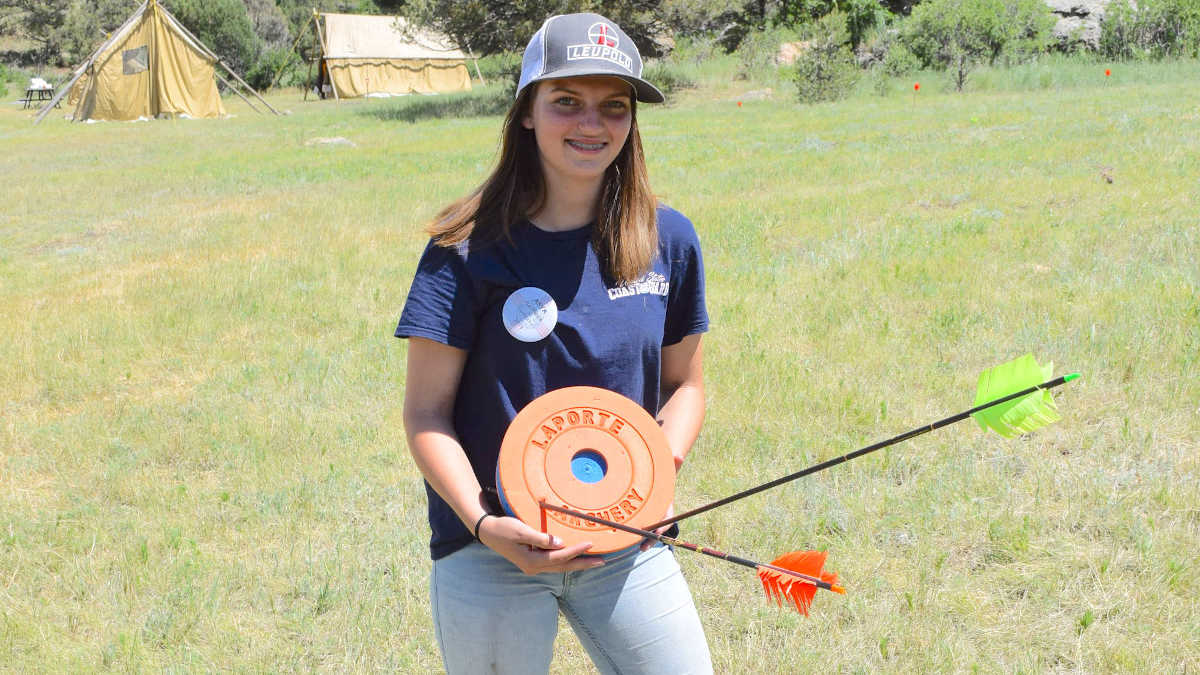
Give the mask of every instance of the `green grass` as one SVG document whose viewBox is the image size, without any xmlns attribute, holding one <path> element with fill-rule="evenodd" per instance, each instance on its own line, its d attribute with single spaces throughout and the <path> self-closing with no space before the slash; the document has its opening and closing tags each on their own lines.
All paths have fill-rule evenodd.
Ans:
<svg viewBox="0 0 1200 675">
<path fill-rule="evenodd" d="M 1028 351 L 1084 378 L 1056 391 L 1063 421 L 1031 436 L 1008 441 L 965 422 L 697 518 L 683 526 L 686 539 L 761 560 L 801 547 L 826 549 L 849 594 L 821 594 L 807 619 L 760 601 L 757 581 L 742 569 L 680 551 L 720 672 L 885 671 L 1193 671 L 1200 668 L 1200 611 L 1196 543 L 1200 536 L 1200 240 L 1200 102 L 1194 62 L 1113 67 L 1114 77 L 1087 79 L 1091 64 L 1057 75 L 1068 86 L 1024 87 L 1021 71 L 992 74 L 992 84 L 961 96 L 899 82 L 889 96 L 865 88 L 846 103 L 802 107 L 782 88 L 766 100 L 733 101 L 763 83 L 731 79 L 680 92 L 670 107 L 643 106 L 641 123 L 656 191 L 695 221 L 705 246 L 712 331 L 706 338 L 709 414 L 702 438 L 681 475 L 676 506 L 686 509 L 969 407 L 978 371 Z M 498 117 L 403 122 L 384 119 L 392 101 L 304 103 L 289 93 L 272 100 L 292 116 L 261 118 L 231 100 L 232 120 L 74 125 L 52 117 L 36 128 L 16 105 L 0 108 L 0 364 L 0 670 L 393 670 L 422 673 L 440 666 L 429 620 L 424 492 L 405 448 L 400 416 L 405 366 L 403 345 L 390 337 L 422 244 L 421 222 L 485 176 L 497 146 Z M 564 628 L 554 671 L 585 670 L 584 653 Z M 335 135 L 355 145 L 307 145 Z"/>
<path fill-rule="evenodd" d="M 390 101 L 388 105 L 376 105 L 365 109 L 362 113 L 382 120 L 413 122 L 429 119 L 436 119 L 493 116 L 504 116 L 514 100 L 514 85 L 497 78 L 487 87 L 476 86 L 470 91 L 443 95 L 421 96 L 407 96 Z"/>
</svg>

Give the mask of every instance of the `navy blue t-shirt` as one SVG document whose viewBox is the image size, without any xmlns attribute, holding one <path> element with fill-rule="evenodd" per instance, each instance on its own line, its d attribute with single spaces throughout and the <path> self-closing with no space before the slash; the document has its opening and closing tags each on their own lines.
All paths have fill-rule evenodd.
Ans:
<svg viewBox="0 0 1200 675">
<path fill-rule="evenodd" d="M 569 386 L 586 385 L 612 390 L 638 402 L 653 416 L 660 407 L 661 348 L 708 329 L 702 257 L 698 239 L 691 222 L 678 212 L 661 205 L 658 210 L 659 252 L 650 272 L 636 282 L 622 285 L 609 282 L 590 243 L 591 225 L 564 232 L 545 232 L 526 222 L 513 227 L 512 240 L 483 245 L 465 243 L 449 249 L 430 242 L 422 255 L 395 333 L 396 337 L 421 337 L 469 351 L 454 408 L 454 427 L 482 487 L 494 487 L 498 453 L 508 424 L 525 405 L 544 393 Z M 535 342 L 522 342 L 509 333 L 502 320 L 502 307 L 511 293 L 529 285 L 547 292 L 558 307 L 558 321 L 548 336 Z M 474 540 L 452 509 L 426 484 L 432 533 L 430 545 L 433 559 L 447 556 Z"/>
</svg>

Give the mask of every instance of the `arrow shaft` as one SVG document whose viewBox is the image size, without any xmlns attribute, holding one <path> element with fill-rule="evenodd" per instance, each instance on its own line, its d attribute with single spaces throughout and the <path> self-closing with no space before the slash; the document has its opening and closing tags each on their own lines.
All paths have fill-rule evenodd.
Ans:
<svg viewBox="0 0 1200 675">
<path fill-rule="evenodd" d="M 607 520 L 564 507 L 558 506 L 542 501 L 539 505 L 544 509 L 568 515 L 603 526 L 657 540 L 665 544 L 682 548 L 720 559 L 753 569 L 764 568 L 792 576 L 826 590 L 832 590 L 831 584 L 819 578 L 770 564 L 758 562 L 680 540 L 669 536 Z"/>
<path fill-rule="evenodd" d="M 747 497 L 826 469 L 878 450 L 913 438 L 960 421 L 976 413 L 989 408 L 1039 391 L 1053 388 L 1073 379 L 1073 375 L 1065 375 L 1043 383 L 980 405 L 925 426 L 919 427 L 886 440 L 819 463 L 802 470 L 745 490 L 705 505 L 678 514 L 648 526 L 647 530 L 654 530 Z"/>
</svg>

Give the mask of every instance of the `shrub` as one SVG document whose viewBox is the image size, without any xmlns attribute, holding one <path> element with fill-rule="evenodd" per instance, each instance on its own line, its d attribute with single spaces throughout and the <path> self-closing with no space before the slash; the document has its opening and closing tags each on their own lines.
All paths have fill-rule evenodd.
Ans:
<svg viewBox="0 0 1200 675">
<path fill-rule="evenodd" d="M 1054 43 L 1053 30 L 1056 20 L 1055 16 L 1049 11 L 1044 0 L 1006 0 L 1003 42 L 999 47 L 1000 52 L 1009 63 L 1024 63 L 1048 51 Z"/>
<path fill-rule="evenodd" d="M 894 88 L 894 84 L 893 79 L 880 69 L 874 69 L 870 74 L 872 87 L 877 96 L 886 97 L 890 96 Z"/>
<path fill-rule="evenodd" d="M 1109 6 L 1102 23 L 1098 50 L 1105 56 L 1113 59 L 1183 57 L 1200 55 L 1200 0 L 1142 0 L 1136 4 L 1125 0 L 1114 0 Z"/>
<path fill-rule="evenodd" d="M 1137 11 L 1127 3 L 1120 0 L 1114 0 L 1108 7 L 1104 18 L 1101 24 L 1101 34 L 1098 45 L 1099 52 L 1109 58 L 1125 60 L 1134 56 L 1136 44 L 1135 38 Z"/>
<path fill-rule="evenodd" d="M 778 28 L 765 30 L 748 32 L 744 37 L 735 52 L 739 66 L 737 76 L 741 79 L 747 79 L 752 78 L 754 74 L 773 70 L 777 66 L 775 61 L 782 43 L 798 41 L 802 37 L 796 32 L 791 30 Z"/>
<path fill-rule="evenodd" d="M 796 58 L 794 75 L 799 101 L 806 103 L 841 100 L 850 94 L 860 74 L 849 46 L 849 36 L 844 15 L 840 12 L 832 12 L 817 22 L 809 49 Z"/>
<path fill-rule="evenodd" d="M 287 47 L 276 47 L 264 50 L 258 59 L 246 72 L 243 76 L 247 83 L 257 90 L 265 90 L 271 85 L 276 73 L 295 61 L 295 53 Z M 289 75 L 281 73 L 281 83 L 285 86 L 291 82 L 282 82 Z M 297 77 L 296 71 L 300 69 L 294 68 L 290 80 L 294 81 Z"/>
<path fill-rule="evenodd" d="M 920 61 L 904 43 L 896 43 L 889 48 L 882 62 L 882 68 L 885 74 L 892 77 L 899 77 L 908 75 L 920 69 L 921 65 Z"/>
<path fill-rule="evenodd" d="M 643 78 L 650 82 L 660 89 L 665 95 L 669 95 L 680 90 L 696 87 L 696 82 L 679 67 L 660 60 L 652 62 L 646 66 L 643 72 Z"/>
<path fill-rule="evenodd" d="M 857 48 L 875 27 L 884 24 L 888 17 L 888 13 L 877 0 L 845 0 L 837 5 L 845 14 L 846 25 L 851 46 Z"/>
<path fill-rule="evenodd" d="M 486 82 L 490 85 L 497 82 L 510 82 L 515 92 L 515 86 L 519 82 L 522 54 L 517 52 L 499 52 L 479 58 L 477 62 L 479 70 Z M 474 64 L 469 64 L 470 68 L 474 69 Z"/>
<path fill-rule="evenodd" d="M 957 90 L 961 91 L 971 70 L 981 62 L 994 63 L 1004 54 L 1011 60 L 1022 61 L 1044 51 L 1050 43 L 1053 18 L 1043 0 L 927 0 L 916 6 L 902 33 L 902 40 L 924 68 L 950 69 Z"/>
<path fill-rule="evenodd" d="M 857 48 L 870 32 L 877 26 L 883 25 L 891 14 L 878 0 L 788 0 L 775 3 L 776 7 L 772 21 L 776 25 L 782 25 L 799 27 L 812 24 L 831 13 L 836 11 L 844 22 L 848 33 L 848 39 L 852 48 Z"/>
<path fill-rule="evenodd" d="M 677 38 L 675 45 L 668 58 L 673 62 L 679 64 L 688 64 L 696 66 L 709 62 L 724 53 L 719 42 L 711 35 L 691 35 Z"/>
<path fill-rule="evenodd" d="M 898 43 L 899 30 L 891 27 L 873 30 L 865 36 L 854 49 L 857 61 L 860 67 L 871 68 L 883 63 L 889 50 Z"/>
</svg>

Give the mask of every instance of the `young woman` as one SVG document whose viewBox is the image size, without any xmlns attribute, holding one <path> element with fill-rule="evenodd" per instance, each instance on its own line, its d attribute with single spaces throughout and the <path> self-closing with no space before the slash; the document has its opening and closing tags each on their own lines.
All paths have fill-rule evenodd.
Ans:
<svg viewBox="0 0 1200 675">
<path fill-rule="evenodd" d="M 561 611 L 600 670 L 606 673 L 711 673 L 710 656 L 691 596 L 670 548 L 648 543 L 601 556 L 587 555 L 590 543 L 567 544 L 501 512 L 495 493 L 496 461 L 504 433 L 516 413 L 538 396 L 566 386 L 587 385 L 609 389 L 637 401 L 660 421 L 679 469 L 698 434 L 705 413 L 700 338 L 708 326 L 701 255 L 694 227 L 681 214 L 657 203 L 650 191 L 636 119 L 636 102 L 662 102 L 662 93 L 641 77 L 642 61 L 632 41 L 613 22 L 592 13 L 548 18 L 526 47 L 516 99 L 505 120 L 499 164 L 479 189 L 444 209 L 435 219 L 395 335 L 409 339 L 404 416 L 410 451 L 426 481 L 433 562 L 431 599 L 438 642 L 448 673 L 543 673 L 548 671 Z M 505 308 L 528 303 L 550 309 L 513 322 Z"/>
</svg>

